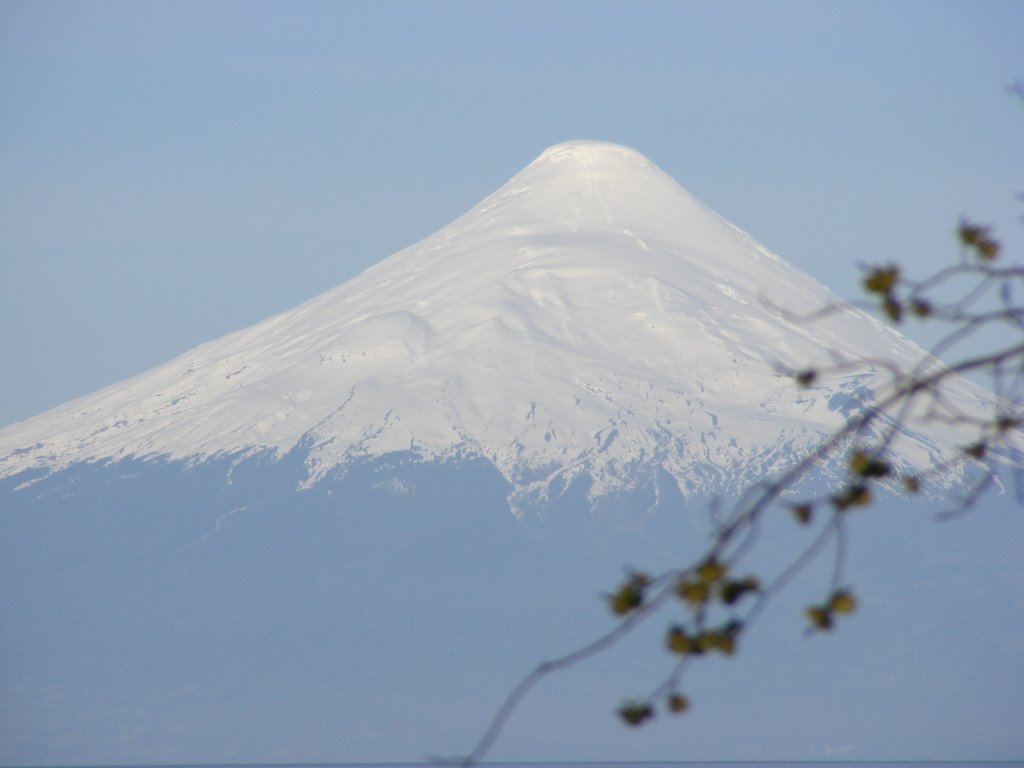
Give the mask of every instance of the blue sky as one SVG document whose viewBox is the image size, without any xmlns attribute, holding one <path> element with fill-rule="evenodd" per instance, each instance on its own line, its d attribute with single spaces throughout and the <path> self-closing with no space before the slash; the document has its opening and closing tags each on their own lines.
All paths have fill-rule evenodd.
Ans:
<svg viewBox="0 0 1024 768">
<path fill-rule="evenodd" d="M 900 259 L 923 271 L 954 256 L 951 231 L 962 213 L 993 223 L 1011 251 L 1021 253 L 1024 174 L 1024 104 L 1005 93 L 1005 86 L 1024 75 L 1024 3 L 1008 2 L 62 2 L 1 0 L 0 7 L 0 356 L 5 373 L 0 391 L 0 425 L 20 420 L 154 366 L 193 346 L 295 306 L 442 226 L 487 195 L 551 144 L 580 137 L 614 141 L 638 148 L 701 199 L 775 251 L 847 297 L 856 294 L 858 261 Z"/>
</svg>

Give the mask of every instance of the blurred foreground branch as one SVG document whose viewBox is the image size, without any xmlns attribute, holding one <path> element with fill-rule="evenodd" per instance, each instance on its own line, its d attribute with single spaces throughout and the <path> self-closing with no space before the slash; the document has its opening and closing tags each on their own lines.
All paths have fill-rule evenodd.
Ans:
<svg viewBox="0 0 1024 768">
<path fill-rule="evenodd" d="M 989 228 L 964 219 L 956 229 L 960 250 L 957 261 L 920 280 L 911 279 L 896 263 L 863 266 L 863 286 L 869 301 L 886 320 L 898 324 L 912 318 L 947 329 L 930 354 L 906 370 L 882 362 L 892 382 L 873 404 L 851 418 L 787 471 L 748 489 L 714 531 L 708 548 L 693 562 L 656 574 L 632 572 L 607 596 L 609 610 L 620 619 L 611 631 L 565 656 L 540 664 L 507 696 L 474 749 L 460 761 L 467 766 L 484 759 L 522 698 L 543 678 L 600 653 L 657 616 L 672 602 L 683 606 L 664 627 L 669 669 L 659 684 L 645 696 L 623 702 L 617 715 L 629 726 L 639 726 L 662 710 L 675 714 L 684 713 L 690 704 L 681 687 L 686 671 L 697 661 L 718 654 L 731 656 L 769 603 L 797 574 L 826 552 L 832 552 L 831 577 L 821 590 L 821 600 L 805 608 L 809 633 L 830 631 L 858 606 L 854 591 L 845 581 L 846 529 L 849 512 L 874 504 L 880 490 L 921 495 L 936 481 L 959 472 L 967 478 L 952 507 L 939 511 L 941 519 L 961 514 L 974 507 L 1002 473 L 1009 473 L 1019 501 L 1024 502 L 1021 457 L 1024 417 L 1024 264 L 1006 262 Z M 944 460 L 920 473 L 898 472 L 892 460 L 893 451 L 912 418 L 917 422 L 946 425 L 968 433 L 971 438 Z M 814 532 L 807 544 L 779 570 L 766 574 L 743 573 L 743 563 L 758 544 L 759 523 L 770 513 L 783 513 Z M 793 501 L 799 483 L 826 461 L 842 462 L 842 475 L 823 492 Z M 969 408 L 950 394 L 952 385 L 963 376 L 982 377 L 993 396 L 984 409 Z M 796 387 L 811 388 L 830 375 L 864 367 L 872 361 L 836 361 L 834 365 L 790 372 Z"/>
</svg>

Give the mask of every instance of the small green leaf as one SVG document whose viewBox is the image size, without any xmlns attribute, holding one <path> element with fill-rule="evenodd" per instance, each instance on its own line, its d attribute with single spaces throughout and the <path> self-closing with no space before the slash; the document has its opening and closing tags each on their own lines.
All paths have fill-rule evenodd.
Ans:
<svg viewBox="0 0 1024 768">
<path fill-rule="evenodd" d="M 857 507 L 866 506 L 870 504 L 872 500 L 872 495 L 869 488 L 863 484 L 856 484 L 846 488 L 843 492 L 832 497 L 831 501 L 837 511 L 843 511 L 851 507 Z"/>
<path fill-rule="evenodd" d="M 855 451 L 850 461 L 850 468 L 853 473 L 862 477 L 871 478 L 886 477 L 891 471 L 891 465 L 886 461 L 870 453 L 863 451 Z"/>
<path fill-rule="evenodd" d="M 866 506 L 872 502 L 872 495 L 869 489 L 864 485 L 856 485 L 850 488 L 849 497 L 851 506 Z"/>
<path fill-rule="evenodd" d="M 645 574 L 637 572 L 630 575 L 613 594 L 608 596 L 609 607 L 615 615 L 625 615 L 642 606 L 646 589 L 650 583 L 650 578 Z"/>
<path fill-rule="evenodd" d="M 958 235 L 963 245 L 968 246 L 973 246 L 977 244 L 987 237 L 988 228 L 980 225 L 971 224 L 967 219 L 962 219 L 958 229 Z"/>
<path fill-rule="evenodd" d="M 715 648 L 717 644 L 717 639 L 715 633 L 711 632 L 703 632 L 695 638 L 695 643 L 699 653 L 703 653 L 711 650 Z"/>
<path fill-rule="evenodd" d="M 900 270 L 898 266 L 894 265 L 872 267 L 863 280 L 863 286 L 865 290 L 871 293 L 884 294 L 890 293 L 900 279 Z"/>
<path fill-rule="evenodd" d="M 1004 433 L 1020 427 L 1024 423 L 1021 419 L 1007 416 L 1003 416 L 996 420 L 996 426 L 999 433 Z"/>
<path fill-rule="evenodd" d="M 728 605 L 732 605 L 749 592 L 759 590 L 759 581 L 754 577 L 748 577 L 742 580 L 732 581 L 727 581 L 721 584 L 720 589 L 720 595 L 722 602 Z"/>
<path fill-rule="evenodd" d="M 826 631 L 831 630 L 834 624 L 831 612 L 824 608 L 817 606 L 811 606 L 806 609 L 805 613 L 816 629 Z"/>
<path fill-rule="evenodd" d="M 1000 249 L 1000 244 L 996 241 L 991 239 L 987 239 L 977 245 L 977 250 L 978 254 L 981 259 L 988 261 L 994 260 L 998 254 Z"/>
<path fill-rule="evenodd" d="M 928 302 L 921 299 L 916 299 L 911 302 L 911 309 L 914 315 L 921 318 L 925 318 L 931 316 L 933 312 L 933 306 Z"/>
<path fill-rule="evenodd" d="M 813 508 L 811 504 L 804 504 L 799 504 L 791 506 L 791 511 L 798 522 L 806 525 L 812 520 Z"/>
<path fill-rule="evenodd" d="M 706 603 L 710 596 L 710 588 L 708 584 L 704 582 L 696 582 L 685 580 L 680 581 L 676 588 L 677 594 L 694 608 Z"/>
<path fill-rule="evenodd" d="M 882 303 L 882 309 L 885 315 L 889 317 L 893 322 L 899 323 L 902 319 L 904 309 L 902 303 L 891 294 L 886 294 Z"/>
<path fill-rule="evenodd" d="M 681 655 L 685 655 L 693 652 L 694 646 L 694 641 L 681 626 L 672 626 L 669 630 L 666 636 L 666 645 L 671 652 Z"/>
<path fill-rule="evenodd" d="M 987 449 L 985 443 L 979 442 L 966 447 L 963 451 L 966 456 L 977 459 L 981 459 L 986 455 Z"/>
<path fill-rule="evenodd" d="M 729 656 L 734 655 L 736 646 L 735 641 L 735 636 L 731 633 L 724 631 L 715 631 L 707 633 L 707 644 L 709 649 L 713 649 Z"/>
<path fill-rule="evenodd" d="M 850 592 L 843 590 L 834 592 L 829 601 L 829 609 L 835 613 L 844 614 L 849 614 L 854 612 L 856 608 L 856 599 Z"/>
<path fill-rule="evenodd" d="M 676 714 L 680 714 L 687 710 L 689 706 L 689 702 L 686 696 L 678 693 L 673 693 L 668 700 L 668 706 L 670 711 Z"/>
<path fill-rule="evenodd" d="M 654 716 L 654 712 L 653 708 L 650 704 L 637 702 L 627 702 L 620 706 L 618 713 L 621 718 L 630 726 L 637 726 Z"/>
<path fill-rule="evenodd" d="M 727 567 L 713 558 L 710 558 L 699 566 L 696 573 L 699 579 L 706 583 L 715 582 L 727 573 Z"/>
<path fill-rule="evenodd" d="M 818 375 L 816 370 L 812 369 L 806 369 L 796 373 L 794 377 L 798 384 L 803 388 L 808 388 L 814 384 Z"/>
<path fill-rule="evenodd" d="M 1000 243 L 991 236 L 989 227 L 971 223 L 962 219 L 958 229 L 958 235 L 962 245 L 975 251 L 979 258 L 985 261 L 990 261 L 996 258 L 1000 249 Z"/>
</svg>

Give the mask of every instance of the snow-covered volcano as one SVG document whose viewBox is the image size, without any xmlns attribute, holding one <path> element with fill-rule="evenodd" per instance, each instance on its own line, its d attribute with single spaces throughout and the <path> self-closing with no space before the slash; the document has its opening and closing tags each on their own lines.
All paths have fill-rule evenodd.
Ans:
<svg viewBox="0 0 1024 768">
<path fill-rule="evenodd" d="M 247 455 L 270 450 L 280 456 L 301 443 L 306 450 L 307 484 L 344 469 L 351 460 L 407 450 L 425 459 L 483 456 L 513 485 L 513 507 L 589 475 L 593 496 L 629 488 L 664 469 L 677 479 L 684 493 L 719 490 L 722 482 L 754 479 L 810 447 L 880 386 L 880 378 L 867 369 L 801 392 L 786 372 L 843 359 L 891 360 L 907 367 L 923 357 L 922 350 L 860 311 L 847 308 L 815 321 L 789 321 L 771 305 L 799 314 L 840 303 L 835 296 L 703 205 L 638 152 L 609 143 L 578 141 L 553 146 L 476 207 L 441 230 L 303 305 L 200 347 L 144 374 L 0 431 L 0 477 L 31 468 L 59 469 L 78 462 L 136 457 L 196 461 L 216 455 Z M 903 461 L 920 467 L 932 463 L 940 444 L 920 436 L 903 447 Z"/>
<path fill-rule="evenodd" d="M 843 358 L 913 365 L 925 353 L 861 312 L 845 308 L 813 321 L 788 321 L 770 303 L 799 314 L 837 303 L 836 297 L 712 213 L 633 149 L 576 141 L 553 147 L 474 209 L 434 235 L 302 306 L 205 345 L 142 375 L 0 431 L 0 763 L 7 765 L 115 765 L 399 763 L 469 750 L 506 694 L 538 662 L 593 641 L 612 622 L 600 593 L 618 581 L 623 565 L 652 568 L 704 547 L 708 494 L 744 486 L 809 448 L 887 385 L 868 363 L 801 391 L 786 371 Z M 666 672 L 659 626 L 533 694 L 492 755 L 500 761 L 820 759 L 833 744 L 898 744 L 900 755 L 968 759 L 1019 755 L 1021 652 L 1008 638 L 1020 637 L 1019 542 L 1024 536 L 1019 510 L 989 510 L 965 528 L 931 526 L 922 533 L 892 498 L 850 520 L 885 522 L 858 530 L 848 561 L 865 609 L 849 631 L 807 650 L 802 608 L 822 594 L 804 589 L 718 678 L 693 681 L 694 711 L 681 720 L 662 718 L 641 735 L 608 725 L 620 698 L 649 690 Z M 927 467 L 957 436 L 908 431 L 896 446 L 898 463 Z M 783 514 L 764 526 L 774 554 L 805 546 L 810 531 Z"/>
</svg>

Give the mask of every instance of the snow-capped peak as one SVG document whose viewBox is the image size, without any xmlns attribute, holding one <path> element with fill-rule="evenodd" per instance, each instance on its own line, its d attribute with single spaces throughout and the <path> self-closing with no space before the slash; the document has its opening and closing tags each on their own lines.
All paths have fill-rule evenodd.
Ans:
<svg viewBox="0 0 1024 768">
<path fill-rule="evenodd" d="M 358 458 L 408 450 L 426 459 L 478 455 L 492 462 L 514 486 L 513 502 L 544 494 L 588 474 L 594 495 L 628 487 L 663 469 L 676 477 L 684 491 L 708 490 L 723 478 L 770 471 L 812 445 L 843 419 L 835 395 L 863 400 L 879 382 L 868 370 L 815 391 L 799 391 L 783 372 L 841 357 L 912 362 L 924 355 L 920 349 L 863 313 L 848 308 L 814 324 L 788 321 L 765 302 L 799 313 L 839 302 L 832 294 L 707 208 L 636 150 L 605 142 L 575 141 L 553 146 L 470 211 L 436 233 L 301 306 L 195 349 L 149 372 L 0 431 L 0 473 L 131 456 L 195 460 L 214 455 L 305 448 L 310 483 Z M 905 461 L 925 466 L 941 447 L 924 438 L 906 447 Z"/>
</svg>

